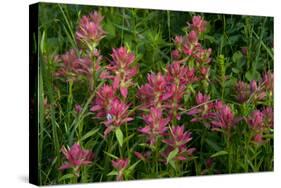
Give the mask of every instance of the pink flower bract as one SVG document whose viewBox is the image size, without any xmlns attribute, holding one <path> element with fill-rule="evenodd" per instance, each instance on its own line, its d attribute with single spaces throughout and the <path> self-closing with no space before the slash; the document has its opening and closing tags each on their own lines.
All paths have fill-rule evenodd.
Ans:
<svg viewBox="0 0 281 188">
<path fill-rule="evenodd" d="M 66 149 L 64 145 L 61 150 L 67 160 L 67 162 L 62 165 L 59 169 L 62 170 L 70 168 L 76 168 L 76 167 L 80 168 L 81 166 L 90 165 L 92 162 L 94 156 L 92 152 L 90 150 L 86 150 L 82 149 L 80 145 L 77 143 L 70 148 L 71 149 Z"/>
<path fill-rule="evenodd" d="M 140 132 L 148 136 L 148 139 L 151 145 L 152 145 L 155 143 L 158 136 L 164 135 L 164 134 L 168 128 L 167 125 L 169 123 L 169 119 L 167 118 L 163 118 L 162 116 L 162 112 L 160 109 L 156 108 L 152 108 L 151 107 L 150 112 L 148 115 L 144 115 L 143 118 L 146 124 L 145 127 L 139 129 Z"/>
<path fill-rule="evenodd" d="M 102 17 L 97 11 L 95 11 L 88 16 L 83 16 L 80 21 L 79 24 L 76 34 L 76 38 L 79 44 L 85 45 L 87 46 L 96 47 L 101 39 L 104 37 L 105 37 L 105 32 L 102 28 L 101 23 L 103 19 L 103 15 Z"/>
</svg>

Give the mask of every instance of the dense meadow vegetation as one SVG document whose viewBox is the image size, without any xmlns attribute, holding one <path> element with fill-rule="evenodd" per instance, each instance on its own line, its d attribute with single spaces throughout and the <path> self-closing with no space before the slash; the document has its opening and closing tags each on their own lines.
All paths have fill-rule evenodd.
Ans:
<svg viewBox="0 0 281 188">
<path fill-rule="evenodd" d="M 273 169 L 273 18 L 267 17 L 211 14 L 157 10 L 53 4 L 39 4 L 39 35 L 38 48 L 40 52 L 39 61 L 40 66 L 39 71 L 39 147 L 38 151 L 39 165 L 39 180 L 41 185 L 51 184 L 81 183 L 175 177 L 269 171 Z"/>
</svg>

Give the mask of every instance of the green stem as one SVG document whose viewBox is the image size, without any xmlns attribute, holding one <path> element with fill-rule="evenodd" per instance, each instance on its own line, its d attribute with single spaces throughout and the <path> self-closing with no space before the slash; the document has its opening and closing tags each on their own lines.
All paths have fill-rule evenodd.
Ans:
<svg viewBox="0 0 281 188">
<path fill-rule="evenodd" d="M 158 174 L 158 160 L 159 156 L 158 153 L 159 155 L 158 148 L 158 136 L 156 139 L 154 151 L 154 156 L 155 170 L 155 174 Z"/>
<path fill-rule="evenodd" d="M 232 158 L 232 149 L 230 141 L 231 134 L 230 130 L 232 129 L 228 128 L 226 130 L 226 147 L 228 154 L 228 173 L 231 173 L 232 171 L 232 161 L 233 163 Z"/>
<path fill-rule="evenodd" d="M 70 123 L 70 117 L 72 109 L 73 98 L 72 91 L 73 84 L 73 80 L 69 80 L 68 88 L 68 92 L 67 105 L 67 124 L 69 127 Z"/>
</svg>

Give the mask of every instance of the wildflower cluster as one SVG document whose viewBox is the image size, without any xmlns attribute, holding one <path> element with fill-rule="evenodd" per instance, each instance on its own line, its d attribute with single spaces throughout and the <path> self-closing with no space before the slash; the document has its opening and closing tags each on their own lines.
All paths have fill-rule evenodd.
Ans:
<svg viewBox="0 0 281 188">
<path fill-rule="evenodd" d="M 112 160 L 112 165 L 117 171 L 117 173 L 116 180 L 119 181 L 124 179 L 124 170 L 128 167 L 129 161 L 128 159 L 119 159 L 115 160 Z"/>
<path fill-rule="evenodd" d="M 90 165 L 92 162 L 94 155 L 90 150 L 86 150 L 82 149 L 80 145 L 77 143 L 70 148 L 71 149 L 66 149 L 66 147 L 64 145 L 61 149 L 61 151 L 64 155 L 67 160 L 67 162 L 62 165 L 62 166 L 58 169 L 63 170 L 71 168 L 74 170 L 76 176 L 79 176 L 79 172 L 81 167 L 86 165 Z"/>
<path fill-rule="evenodd" d="M 203 95 L 199 92 L 196 97 L 196 101 L 197 105 L 188 112 L 186 113 L 189 115 L 193 116 L 192 120 L 190 121 L 194 122 L 203 121 L 205 126 L 213 128 L 212 129 L 212 130 L 225 129 L 229 129 L 231 128 L 237 123 L 235 119 L 234 114 L 229 106 L 223 103 L 222 101 L 218 100 L 214 101 L 210 101 L 210 96 L 206 95 Z"/>
<path fill-rule="evenodd" d="M 266 72 L 265 74 L 264 72 L 263 78 L 258 83 L 256 80 L 252 80 L 249 84 L 242 81 L 238 81 L 235 88 L 237 102 L 244 103 L 248 101 L 248 100 L 259 101 L 265 100 L 267 93 L 271 96 L 273 92 L 273 74 L 270 72 Z"/>
<path fill-rule="evenodd" d="M 233 80 L 229 80 L 228 69 L 222 70 L 212 63 L 212 48 L 204 48 L 208 43 L 202 42 L 208 34 L 208 23 L 200 16 L 193 16 L 191 23 L 187 23 L 186 34 L 182 36 L 174 36 L 174 47 L 164 46 L 165 64 L 161 64 L 150 72 L 142 70 L 142 63 L 146 65 L 150 63 L 142 60 L 142 48 L 132 42 L 127 42 L 126 24 L 128 15 L 124 14 L 124 26 L 117 27 L 122 31 L 122 41 L 116 40 L 112 48 L 105 48 L 108 36 L 103 26 L 110 21 L 95 10 L 87 16 L 83 16 L 78 23 L 74 42 L 77 47 L 55 57 L 54 62 L 54 84 L 60 84 L 68 89 L 66 94 L 58 87 L 54 87 L 56 96 L 49 97 L 50 105 L 44 97 L 43 110 L 48 111 L 48 116 L 53 129 L 66 134 L 61 134 L 59 138 L 54 137 L 54 143 L 59 143 L 56 149 L 57 156 L 61 150 L 64 162 L 58 157 L 60 164 L 56 167 L 63 172 L 70 171 L 58 181 L 74 178 L 72 182 L 83 181 L 91 178 L 98 181 L 113 180 L 126 180 L 136 178 L 182 176 L 192 174 L 205 174 L 237 172 L 255 170 L 261 168 L 251 158 L 252 152 L 259 149 L 256 144 L 266 144 L 272 138 L 273 126 L 273 74 L 270 69 L 261 76 L 252 80 L 245 81 L 243 76 Z M 244 152 L 246 156 L 242 159 L 252 164 L 240 164 L 238 157 L 243 157 L 237 152 Z M 146 37 L 145 33 L 133 33 L 138 37 Z M 61 101 L 68 103 L 60 105 L 54 105 L 55 101 Z M 244 49 L 245 56 L 250 54 Z M 240 141 L 248 138 L 249 142 Z M 114 23 L 107 28 L 115 27 Z M 71 147 L 65 147 L 67 142 Z M 111 34 L 117 32 L 112 29 Z M 94 171 L 94 175 L 89 174 Z"/>
<path fill-rule="evenodd" d="M 253 141 L 257 143 L 261 143 L 265 140 L 263 140 L 264 135 L 270 133 L 272 128 L 273 128 L 273 109 L 270 107 L 266 107 L 261 110 L 262 111 L 258 110 L 253 111 L 247 119 L 247 122 L 253 132 Z"/>
<path fill-rule="evenodd" d="M 210 69 L 209 64 L 211 61 L 210 54 L 211 56 L 211 49 L 204 49 L 200 43 L 199 41 L 200 37 L 206 30 L 207 24 L 208 23 L 199 16 L 194 16 L 192 20 L 192 23 L 189 23 L 189 27 L 190 31 L 187 35 L 183 36 L 176 36 L 174 40 L 176 47 L 176 48 L 172 53 L 174 60 L 181 61 L 189 61 L 189 68 L 195 71 L 195 75 L 197 76 L 197 79 L 201 79 L 208 78 L 209 69 Z"/>
<path fill-rule="evenodd" d="M 135 58 L 133 54 L 129 52 L 125 47 L 121 47 L 117 49 L 114 49 L 111 55 L 113 60 L 110 63 L 110 65 L 105 67 L 105 71 L 100 74 L 101 78 L 110 80 L 110 85 L 105 84 L 97 91 L 97 95 L 95 99 L 91 108 L 91 112 L 96 112 L 98 118 L 104 119 L 103 123 L 106 127 L 104 134 L 105 136 L 118 127 L 124 125 L 130 121 L 134 119 L 128 116 L 128 111 L 129 105 L 125 102 L 128 92 L 128 88 L 133 85 L 132 77 L 137 73 L 136 67 L 133 67 L 132 64 Z M 123 98 L 122 100 L 118 95 L 118 90 Z"/>
<path fill-rule="evenodd" d="M 101 39 L 105 37 L 105 33 L 106 34 L 101 25 L 101 23 L 104 17 L 100 14 L 97 12 L 95 11 L 88 16 L 83 16 L 80 21 L 79 24 L 76 34 L 76 39 L 79 45 L 88 47 L 91 49 L 97 48 L 96 47 Z"/>
<path fill-rule="evenodd" d="M 192 138 L 189 132 L 184 132 L 184 126 L 177 126 L 177 121 L 181 120 L 181 114 L 179 109 L 183 107 L 183 98 L 186 92 L 188 86 L 200 79 L 197 74 L 198 69 L 205 76 L 207 75 L 208 69 L 206 65 L 210 63 L 210 57 L 211 50 L 204 50 L 199 42 L 199 35 L 203 33 L 205 30 L 207 22 L 200 17 L 194 17 L 192 24 L 188 26 L 191 30 L 187 36 L 177 36 L 175 39 L 176 50 L 172 51 L 173 61 L 166 66 L 166 71 L 164 74 L 160 72 L 156 73 L 152 73 L 147 76 L 147 83 L 141 86 L 138 92 L 138 96 L 142 103 L 141 109 L 145 111 L 149 111 L 149 115 L 144 113 L 143 118 L 146 124 L 144 128 L 138 129 L 142 134 L 147 135 L 150 145 L 158 145 L 157 142 L 160 141 L 168 145 L 163 155 L 166 159 L 170 152 L 177 148 L 178 148 L 178 153 L 174 160 L 181 160 L 185 159 L 186 154 L 192 154 L 193 148 L 187 150 L 187 144 Z M 199 64 L 194 67 L 193 63 Z M 169 139 L 165 139 L 168 135 Z M 177 145 L 179 141 L 181 144 Z"/>
</svg>

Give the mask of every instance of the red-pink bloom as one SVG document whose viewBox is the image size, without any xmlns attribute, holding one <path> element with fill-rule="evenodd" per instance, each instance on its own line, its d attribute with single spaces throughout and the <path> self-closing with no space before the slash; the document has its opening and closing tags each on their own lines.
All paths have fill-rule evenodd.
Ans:
<svg viewBox="0 0 281 188">
<path fill-rule="evenodd" d="M 259 87 L 258 83 L 254 80 L 252 80 L 249 84 L 242 81 L 238 81 L 236 84 L 235 88 L 236 98 L 239 101 L 237 102 L 243 103 L 249 100 L 249 99 L 252 95 L 252 99 L 255 100 L 263 100 L 266 95 L 266 93 L 262 90 Z"/>
<path fill-rule="evenodd" d="M 220 101 L 216 101 L 214 104 L 214 111 L 210 113 L 209 114 L 211 122 L 211 124 L 215 131 L 216 128 L 229 129 L 234 126 L 236 122 L 235 123 L 234 115 L 230 107 L 224 104 Z"/>
<path fill-rule="evenodd" d="M 102 58 L 101 56 L 98 56 L 94 63 L 91 59 L 90 56 L 80 57 L 79 56 L 79 52 L 73 49 L 71 49 L 71 50 L 62 55 L 57 56 L 55 60 L 56 61 L 58 66 L 58 70 L 55 72 L 55 76 L 58 77 L 64 77 L 68 79 L 69 80 L 73 80 L 80 76 L 85 76 L 89 79 L 91 79 L 94 70 L 92 69 L 95 69 L 95 71 L 99 70 L 100 66 L 100 62 Z"/>
<path fill-rule="evenodd" d="M 210 57 L 212 50 L 211 48 L 207 49 L 203 49 L 200 45 L 200 47 L 196 47 L 194 50 L 192 55 L 195 59 L 197 63 L 202 64 L 207 64 L 211 62 L 211 58 Z"/>
<path fill-rule="evenodd" d="M 184 37 L 183 36 L 182 51 L 185 55 L 191 56 L 194 55 L 194 50 L 197 48 L 201 47 L 200 43 L 198 43 L 198 40 L 191 37 L 195 37 L 191 35 L 191 36 L 189 35 Z M 192 34 L 195 32 L 190 33 Z"/>
<path fill-rule="evenodd" d="M 61 150 L 67 160 L 67 162 L 62 165 L 59 169 L 62 170 L 70 168 L 75 168 L 76 171 L 80 171 L 79 170 L 81 166 L 90 165 L 92 162 L 94 156 L 92 152 L 90 150 L 86 150 L 82 149 L 80 145 L 77 143 L 76 142 L 70 149 L 66 149 L 64 145 Z M 76 175 L 78 175 L 77 173 Z"/>
<path fill-rule="evenodd" d="M 266 107 L 262 109 L 262 111 L 264 118 L 264 126 L 268 128 L 273 128 L 274 120 L 273 112 L 273 108 L 271 107 Z"/>
<path fill-rule="evenodd" d="M 152 153 L 151 151 L 146 151 L 142 153 L 138 152 L 134 152 L 134 155 L 140 160 L 146 161 L 151 157 Z"/>
<path fill-rule="evenodd" d="M 99 89 L 96 94 L 96 97 L 92 106 L 90 110 L 93 112 L 97 112 L 96 116 L 99 118 L 105 118 L 111 108 L 111 104 L 113 100 L 117 98 L 116 95 L 116 90 L 111 86 L 105 84 L 100 88 Z"/>
<path fill-rule="evenodd" d="M 173 59 L 176 60 L 180 59 L 181 54 L 180 53 L 178 50 L 173 50 L 171 53 Z"/>
<path fill-rule="evenodd" d="M 70 50 L 64 54 L 63 55 L 59 55 L 57 56 L 55 61 L 57 62 L 59 67 L 57 71 L 55 72 L 55 76 L 60 77 L 67 77 L 74 76 L 73 65 L 74 63 L 77 59 L 78 58 L 76 50 L 72 49 Z"/>
<path fill-rule="evenodd" d="M 172 151 L 177 148 L 178 150 L 178 152 L 175 158 L 173 159 L 178 160 L 186 160 L 186 157 L 192 155 L 192 154 L 195 149 L 196 148 L 188 148 L 187 145 L 192 139 L 191 132 L 186 131 L 185 133 L 184 128 L 184 126 L 177 126 L 173 127 L 169 135 L 169 139 L 165 139 L 162 141 L 168 145 L 168 147 L 164 155 L 166 154 L 168 157 L 168 154 Z"/>
<path fill-rule="evenodd" d="M 134 155 L 139 159 L 145 161 L 146 160 L 143 154 L 139 152 L 134 152 Z"/>
<path fill-rule="evenodd" d="M 254 142 L 258 143 L 262 143 L 263 139 L 264 123 L 264 116 L 262 112 L 258 110 L 254 110 L 251 115 L 247 118 L 247 122 L 250 126 L 254 133 L 254 134 L 253 138 L 252 138 Z"/>
<path fill-rule="evenodd" d="M 176 44 L 176 49 L 172 52 L 172 56 L 175 60 L 184 62 L 189 61 L 190 61 L 192 65 L 194 61 L 198 65 L 190 66 L 195 68 L 194 76 L 195 75 L 199 76 L 197 77 L 195 81 L 199 79 L 204 79 L 208 78 L 208 75 L 210 67 L 209 63 L 211 62 L 211 54 L 212 50 L 210 48 L 205 50 L 199 42 L 199 38 L 200 34 L 201 33 L 205 31 L 207 22 L 203 20 L 200 16 L 194 16 L 192 22 L 192 24 L 189 24 L 191 29 L 189 33 L 187 35 L 183 36 L 176 36 L 174 40 L 175 46 Z"/>
<path fill-rule="evenodd" d="M 102 19 L 103 21 L 103 16 L 102 16 L 97 12 L 95 11 L 88 16 L 83 16 L 80 21 L 79 24 L 76 34 L 76 38 L 79 44 L 85 45 L 93 49 L 97 46 L 101 39 L 105 37 L 105 33 L 101 25 Z"/>
<path fill-rule="evenodd" d="M 163 118 L 161 109 L 156 108 L 152 108 L 151 107 L 150 112 L 148 115 L 144 115 L 143 118 L 146 124 L 145 127 L 139 129 L 140 132 L 146 135 L 148 135 L 148 138 L 151 145 L 155 144 L 156 141 L 159 136 L 163 136 L 168 128 L 167 126 L 169 122 L 169 118 Z"/>
<path fill-rule="evenodd" d="M 194 31 L 197 31 L 195 32 L 200 33 L 205 32 L 207 24 L 207 22 L 200 17 L 202 16 L 194 16 L 192 19 L 191 29 Z"/>
<path fill-rule="evenodd" d="M 265 88 L 266 90 L 272 92 L 273 90 L 274 82 L 273 84 L 274 80 L 273 73 L 272 73 L 269 71 L 265 73 L 264 72 L 262 81 L 264 82 Z"/>
<path fill-rule="evenodd" d="M 205 123 L 205 119 L 208 118 L 210 110 L 213 108 L 213 103 L 210 103 L 210 96 L 208 95 L 203 94 L 200 92 L 198 92 L 195 98 L 196 102 L 196 106 L 191 109 L 187 114 L 190 115 L 194 116 L 193 117 L 191 121 L 191 122 L 195 122 L 202 121 L 204 123 Z"/>
<path fill-rule="evenodd" d="M 251 93 L 255 92 L 258 88 L 256 80 L 252 80 L 250 83 L 250 89 Z"/>
<path fill-rule="evenodd" d="M 117 181 L 123 180 L 124 178 L 124 170 L 128 167 L 129 161 L 129 159 L 118 159 L 116 160 L 112 160 L 112 166 L 117 170 L 118 174 L 116 178 Z"/>
<path fill-rule="evenodd" d="M 208 102 L 210 100 L 210 96 L 209 95 L 205 95 L 200 92 L 198 92 L 198 94 L 196 96 L 196 101 L 197 105 L 198 105 Z"/>
<path fill-rule="evenodd" d="M 259 144 L 263 143 L 263 135 L 258 133 L 255 135 L 254 134 L 253 140 L 255 143 L 259 143 Z"/>
<path fill-rule="evenodd" d="M 126 69 L 130 68 L 129 66 L 133 63 L 135 59 L 135 55 L 134 54 L 129 52 L 125 47 L 121 47 L 117 49 L 113 49 L 113 51 L 111 55 L 113 60 L 111 63 L 114 66 L 110 68 L 112 69 L 110 70 L 114 70 L 116 71 L 122 69 Z"/>
<path fill-rule="evenodd" d="M 193 30 L 189 32 L 188 37 L 189 42 L 195 45 L 196 47 L 198 43 L 198 34 L 194 31 Z"/>
<path fill-rule="evenodd" d="M 257 110 L 255 110 L 247 120 L 248 124 L 254 129 L 257 130 L 261 130 L 263 127 L 263 113 L 261 111 Z"/>
<path fill-rule="evenodd" d="M 170 113 L 171 119 L 176 118 L 176 119 L 180 119 L 180 114 L 178 113 L 177 112 L 181 105 L 181 101 L 183 97 L 186 87 L 187 84 L 193 82 L 194 80 L 195 79 L 190 79 L 190 70 L 180 62 L 174 61 L 173 63 L 168 65 L 167 68 L 167 72 L 168 70 L 166 77 L 167 83 L 168 81 L 167 88 L 171 91 L 172 95 L 169 100 L 166 101 L 165 107 L 170 109 Z"/>
<path fill-rule="evenodd" d="M 163 104 L 163 102 L 167 100 L 173 95 L 173 91 L 171 91 L 171 89 L 168 85 L 168 83 L 165 76 L 164 76 L 160 73 L 156 74 L 152 73 L 147 76 L 148 83 L 144 84 L 146 85 L 141 86 L 138 92 L 138 97 L 142 100 L 143 104 L 144 107 L 148 108 L 152 107 L 161 108 Z"/>
<path fill-rule="evenodd" d="M 167 100 L 167 101 L 163 107 L 166 107 L 164 108 L 169 109 L 169 115 L 170 119 L 175 119 L 180 120 L 181 116 L 180 117 L 180 113 L 178 113 L 178 111 L 182 104 L 182 99 L 184 94 L 185 88 L 184 84 L 177 87 L 174 83 L 171 83 L 170 87 L 173 94 L 169 100 Z"/>
<path fill-rule="evenodd" d="M 183 36 L 176 35 L 178 36 L 175 36 L 174 42 L 177 47 L 182 46 L 182 44 L 184 40 Z"/>
<path fill-rule="evenodd" d="M 117 49 L 113 49 L 113 51 L 111 55 L 113 60 L 112 60 L 110 65 L 106 67 L 109 72 L 105 73 L 103 73 L 103 78 L 108 78 L 112 80 L 113 80 L 113 87 L 115 88 L 119 88 L 120 92 L 123 97 L 127 97 L 128 91 L 128 87 L 132 86 L 133 85 L 132 78 L 137 74 L 138 70 L 136 66 L 132 66 L 135 59 L 135 55 L 134 54 L 129 52 L 125 47 L 121 47 Z"/>
<path fill-rule="evenodd" d="M 238 81 L 236 84 L 235 89 L 236 95 L 236 99 L 241 103 L 243 103 L 249 99 L 251 93 L 250 89 L 249 84 L 246 83 L 242 81 Z"/>
<path fill-rule="evenodd" d="M 75 112 L 79 114 L 82 110 L 82 109 L 81 105 L 77 104 L 75 106 Z"/>
<path fill-rule="evenodd" d="M 110 108 L 108 111 L 106 116 L 107 120 L 103 122 L 106 127 L 106 129 L 104 132 L 104 136 L 108 135 L 111 131 L 120 126 L 123 125 L 129 121 L 133 120 L 133 118 L 129 117 L 128 116 L 128 108 L 129 106 L 122 102 L 118 99 L 113 99 L 110 104 Z"/>
<path fill-rule="evenodd" d="M 212 158 L 208 158 L 205 162 L 206 167 L 209 169 L 211 168 L 214 162 Z"/>
<path fill-rule="evenodd" d="M 254 142 L 258 143 L 262 143 L 263 141 L 263 134 L 267 132 L 270 132 L 270 129 L 273 128 L 273 112 L 271 107 L 265 107 L 267 108 L 263 108 L 262 111 L 258 110 L 253 111 L 247 119 L 247 123 L 248 123 L 252 130 L 254 135 L 252 139 L 253 139 Z"/>
<path fill-rule="evenodd" d="M 248 48 L 246 47 L 241 47 L 241 51 L 244 56 L 247 56 L 248 52 Z"/>
<path fill-rule="evenodd" d="M 187 66 L 182 65 L 182 63 L 175 61 L 168 65 L 167 66 L 167 81 L 175 83 L 178 87 L 179 86 L 183 85 L 184 86 L 188 83 L 190 83 L 188 72 L 190 71 Z"/>
</svg>

